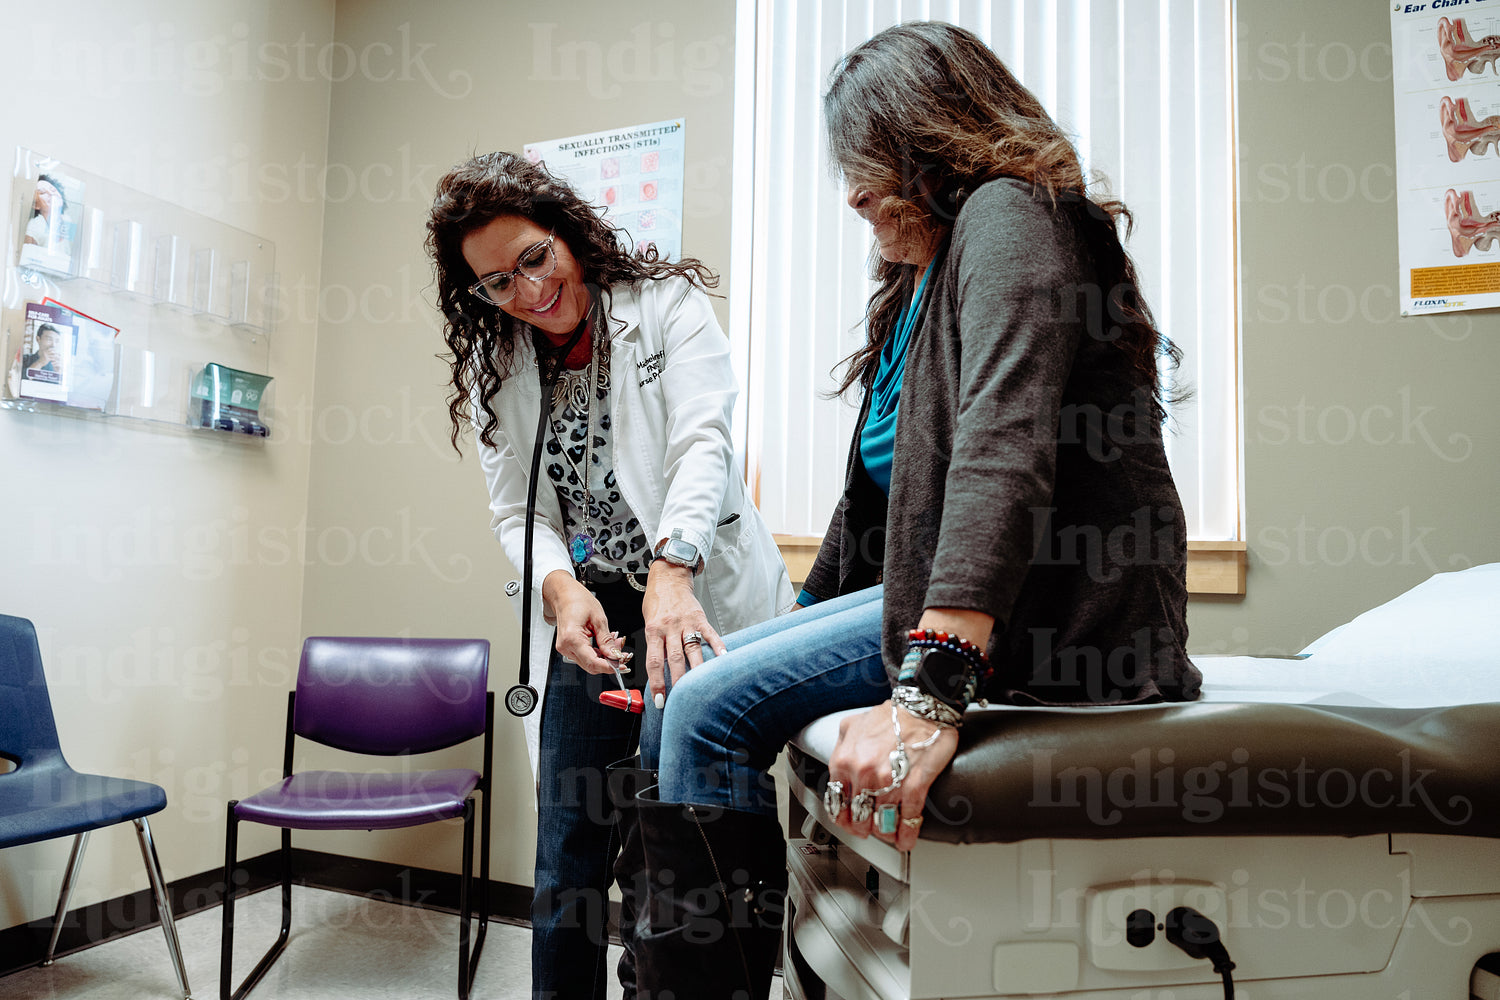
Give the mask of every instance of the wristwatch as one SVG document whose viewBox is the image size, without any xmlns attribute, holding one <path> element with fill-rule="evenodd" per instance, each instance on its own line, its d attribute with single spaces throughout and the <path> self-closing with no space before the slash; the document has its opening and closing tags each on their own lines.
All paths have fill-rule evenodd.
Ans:
<svg viewBox="0 0 1500 1000">
<path fill-rule="evenodd" d="M 702 560 L 697 546 L 681 537 L 681 529 L 672 531 L 670 536 L 657 545 L 653 554 L 655 559 L 660 559 L 672 564 L 686 568 L 696 575 L 702 567 Z"/>
<path fill-rule="evenodd" d="M 900 682 L 910 684 L 961 714 L 976 697 L 978 684 L 974 666 L 966 658 L 941 648 L 926 647 L 912 650 L 918 654 L 913 664 L 910 660 L 903 664 L 902 677 L 906 678 L 909 671 L 911 677 Z"/>
</svg>

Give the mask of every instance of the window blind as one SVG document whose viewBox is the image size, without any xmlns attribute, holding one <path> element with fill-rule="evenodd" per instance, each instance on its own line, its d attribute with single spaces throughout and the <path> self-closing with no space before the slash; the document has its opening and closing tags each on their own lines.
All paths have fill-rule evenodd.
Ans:
<svg viewBox="0 0 1500 1000">
<path fill-rule="evenodd" d="M 864 341 L 863 312 L 869 292 L 870 229 L 847 206 L 827 162 L 821 131 L 821 98 L 831 68 L 845 52 L 889 25 L 916 19 L 945 20 L 970 29 L 991 47 L 1075 140 L 1095 197 L 1103 190 L 1127 203 L 1135 222 L 1127 244 L 1158 325 L 1184 352 L 1174 383 L 1192 392 L 1171 414 L 1166 445 L 1193 539 L 1236 540 L 1240 531 L 1240 479 L 1231 8 L 1229 0 L 843 0 L 741 0 L 737 57 L 735 230 L 731 294 L 732 340 L 747 383 L 736 421 L 753 495 L 774 532 L 797 536 L 821 535 L 842 488 L 845 458 L 857 415 L 853 400 L 829 399 L 835 367 Z"/>
</svg>

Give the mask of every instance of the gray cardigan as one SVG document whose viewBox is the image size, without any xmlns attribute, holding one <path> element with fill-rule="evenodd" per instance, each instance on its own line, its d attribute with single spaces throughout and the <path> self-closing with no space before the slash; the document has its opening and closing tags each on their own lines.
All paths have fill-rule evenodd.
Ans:
<svg viewBox="0 0 1500 1000">
<path fill-rule="evenodd" d="M 884 579 L 883 653 L 892 678 L 905 652 L 905 636 L 928 606 L 981 610 L 997 619 L 988 647 L 996 671 L 985 693 L 992 700 L 1023 703 L 1086 704 L 1195 699 L 1202 677 L 1186 656 L 1186 521 L 1167 463 L 1154 404 L 1123 353 L 1111 343 L 1118 330 L 1095 261 L 1122 251 L 1086 202 L 1053 202 L 1023 181 L 1005 178 L 981 186 L 964 204 L 934 276 L 926 313 L 906 356 L 888 510 L 859 463 L 857 431 L 849 462 L 848 486 L 804 588 L 824 598 Z M 876 536 L 884 534 L 883 568 Z"/>
</svg>

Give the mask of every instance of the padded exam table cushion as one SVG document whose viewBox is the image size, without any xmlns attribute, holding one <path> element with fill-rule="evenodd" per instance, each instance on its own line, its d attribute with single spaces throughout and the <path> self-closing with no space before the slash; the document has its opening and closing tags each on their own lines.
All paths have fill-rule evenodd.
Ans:
<svg viewBox="0 0 1500 1000">
<path fill-rule="evenodd" d="M 1492 641 L 1494 610 L 1500 606 L 1500 563 L 1439 575 L 1314 641 L 1300 657 L 1194 656 L 1204 675 L 1203 698 L 1197 702 L 1121 708 L 1042 709 L 1002 706 L 968 713 L 955 760 L 930 790 L 922 839 L 958 843 L 1180 836 L 1435 834 L 1500 838 L 1500 657 Z M 839 721 L 846 712 L 818 719 L 793 740 L 788 756 L 804 785 L 821 792 Z"/>
<path fill-rule="evenodd" d="M 963 730 L 959 754 L 929 792 L 922 838 L 952 843 L 1012 842 L 1033 839 L 1098 839 L 1127 837 L 1289 835 L 1352 836 L 1397 832 L 1500 837 L 1500 705 L 1473 705 L 1425 710 L 1293 705 L 1193 703 L 1133 709 L 1064 713 L 1026 710 L 971 713 Z M 791 758 L 810 788 L 822 789 L 824 764 L 796 749 Z"/>
</svg>

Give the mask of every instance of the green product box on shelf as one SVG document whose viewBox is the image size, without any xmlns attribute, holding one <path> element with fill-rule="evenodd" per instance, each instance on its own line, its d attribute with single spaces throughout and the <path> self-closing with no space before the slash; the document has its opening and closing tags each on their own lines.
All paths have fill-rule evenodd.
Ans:
<svg viewBox="0 0 1500 1000">
<path fill-rule="evenodd" d="M 200 427 L 220 431 L 266 437 L 269 429 L 260 411 L 271 376 L 242 371 L 215 363 L 208 363 L 194 377 L 191 394 L 195 403 L 190 422 Z"/>
</svg>

